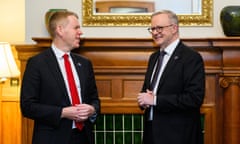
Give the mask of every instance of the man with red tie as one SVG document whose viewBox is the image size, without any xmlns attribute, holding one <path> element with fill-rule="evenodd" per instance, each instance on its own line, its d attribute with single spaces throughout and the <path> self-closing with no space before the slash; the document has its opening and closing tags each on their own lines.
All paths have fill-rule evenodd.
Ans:
<svg viewBox="0 0 240 144">
<path fill-rule="evenodd" d="M 32 142 L 34 144 L 94 144 L 93 130 L 93 126 L 97 116 L 100 112 L 100 102 L 97 89 L 92 65 L 91 61 L 84 57 L 77 54 L 72 53 L 71 50 L 79 48 L 81 31 L 78 17 L 75 13 L 68 11 L 60 11 L 54 13 L 49 20 L 49 32 L 52 38 L 52 43 L 51 47 L 37 55 L 30 58 L 27 63 L 22 82 L 20 103 L 22 114 L 26 117 L 34 120 L 34 126 Z"/>
<path fill-rule="evenodd" d="M 203 102 L 205 93 L 205 76 L 203 59 L 199 53 L 185 45 L 179 38 L 179 28 L 177 15 L 171 11 L 167 10 L 163 10 L 152 14 L 151 19 L 151 27 L 148 29 L 151 34 L 153 39 L 158 46 L 159 49 L 150 56 L 143 86 L 141 91 L 138 95 L 137 100 L 140 107 L 144 112 L 144 123 L 143 144 L 202 144 L 201 119 L 200 108 Z"/>
</svg>

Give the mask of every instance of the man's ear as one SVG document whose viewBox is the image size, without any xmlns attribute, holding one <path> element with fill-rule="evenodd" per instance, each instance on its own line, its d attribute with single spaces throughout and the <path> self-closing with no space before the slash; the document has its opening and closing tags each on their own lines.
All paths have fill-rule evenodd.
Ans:
<svg viewBox="0 0 240 144">
<path fill-rule="evenodd" d="M 56 34 L 60 36 L 64 35 L 63 34 L 63 26 L 62 25 L 58 25 L 56 28 Z"/>
<path fill-rule="evenodd" d="M 172 27 L 174 31 L 175 34 L 178 30 L 178 25 L 175 25 L 175 23 Z"/>
</svg>

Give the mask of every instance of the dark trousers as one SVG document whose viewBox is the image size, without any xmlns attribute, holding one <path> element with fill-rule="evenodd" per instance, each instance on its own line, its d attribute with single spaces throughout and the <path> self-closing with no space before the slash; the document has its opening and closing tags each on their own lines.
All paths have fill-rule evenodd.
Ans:
<svg viewBox="0 0 240 144">
<path fill-rule="evenodd" d="M 143 144 L 154 144 L 152 134 L 152 121 L 147 121 L 145 125 L 143 139 Z"/>
<path fill-rule="evenodd" d="M 69 144 L 89 144 L 88 138 L 86 134 L 84 127 L 81 131 L 76 128 L 74 129 L 72 129 L 71 138 L 69 142 Z"/>
</svg>

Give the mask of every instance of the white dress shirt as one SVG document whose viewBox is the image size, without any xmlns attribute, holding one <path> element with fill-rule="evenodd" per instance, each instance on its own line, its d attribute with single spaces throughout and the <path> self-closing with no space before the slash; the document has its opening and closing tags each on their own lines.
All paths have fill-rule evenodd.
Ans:
<svg viewBox="0 0 240 144">
<path fill-rule="evenodd" d="M 169 60 L 178 44 L 180 40 L 178 39 L 176 40 L 163 50 L 167 53 L 164 56 L 161 68 L 159 72 L 156 84 L 153 89 L 154 100 L 154 104 L 153 104 L 155 107 L 157 100 L 157 90 L 162 74 Z M 150 115 L 149 120 L 152 120 L 153 118 L 153 108 L 151 105 Z M 157 62 L 154 67 L 154 69 L 151 77 L 151 81 L 152 81 L 154 73 L 155 73 L 156 66 Z"/>
</svg>

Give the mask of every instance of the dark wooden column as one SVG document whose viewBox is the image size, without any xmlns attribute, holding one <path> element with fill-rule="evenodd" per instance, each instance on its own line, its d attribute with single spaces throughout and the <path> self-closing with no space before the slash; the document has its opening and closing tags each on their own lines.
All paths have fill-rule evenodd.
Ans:
<svg viewBox="0 0 240 144">
<path fill-rule="evenodd" d="M 224 89 L 223 93 L 224 97 L 224 108 L 223 115 L 224 113 L 223 120 L 223 138 L 224 144 L 239 144 L 240 142 L 240 77 L 236 75 L 223 75 L 220 79 L 220 84 L 223 88 Z"/>
<path fill-rule="evenodd" d="M 224 109 L 223 114 L 223 144 L 239 144 L 240 142 L 240 44 L 239 40 L 234 40 L 229 42 L 229 44 L 218 43 L 217 46 L 221 46 L 222 48 L 222 61 L 223 65 L 222 68 L 223 72 L 219 81 L 220 85 L 223 89 L 223 105 Z"/>
</svg>

